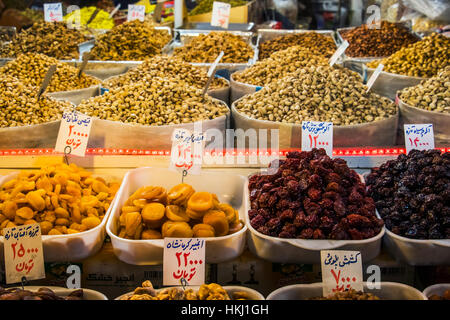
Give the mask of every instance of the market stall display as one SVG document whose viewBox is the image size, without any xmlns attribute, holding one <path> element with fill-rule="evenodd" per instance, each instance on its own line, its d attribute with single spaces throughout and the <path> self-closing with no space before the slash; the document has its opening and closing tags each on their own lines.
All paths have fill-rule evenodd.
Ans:
<svg viewBox="0 0 450 320">
<path fill-rule="evenodd" d="M 92 60 L 136 61 L 140 61 L 157 54 L 161 53 L 163 48 L 171 39 L 170 29 L 157 29 L 147 22 L 138 20 L 134 20 L 122 24 L 115 27 L 106 33 L 100 36 L 96 39 L 94 47 L 90 51 Z"/>
<path fill-rule="evenodd" d="M 283 34 L 271 39 L 263 41 L 263 36 L 269 31 L 263 30 L 264 31 L 259 30 L 258 35 L 261 35 L 261 38 L 258 50 L 259 50 L 259 61 L 270 57 L 275 52 L 287 49 L 294 46 L 300 46 L 309 50 L 310 53 L 322 56 L 329 59 L 336 50 L 336 45 L 332 35 L 324 32 L 309 32 L 302 30 L 288 30 L 293 32 L 291 33 Z M 274 33 L 274 35 L 282 33 L 284 31 Z"/>
<path fill-rule="evenodd" d="M 107 30 L 112 29 L 115 25 L 113 18 L 111 18 L 109 13 L 103 10 L 93 6 L 84 7 L 79 10 L 75 10 L 65 15 L 62 19 L 66 22 L 72 23 L 74 25 L 78 24 L 82 26 L 94 29 Z M 96 10 L 98 10 L 93 20 L 89 21 Z M 89 22 L 89 25 L 86 24 Z"/>
<path fill-rule="evenodd" d="M 11 76 L 16 78 L 24 84 L 36 87 L 40 86 L 45 76 L 47 71 L 52 65 L 56 65 L 56 70 L 47 88 L 46 92 L 68 91 L 86 88 L 100 84 L 100 81 L 83 73 L 78 77 L 79 69 L 62 62 L 60 62 L 56 59 L 39 53 L 27 53 L 25 54 L 21 54 L 15 59 L 0 67 L 0 73 L 2 74 Z"/>
<path fill-rule="evenodd" d="M 193 10 L 189 11 L 189 15 L 194 16 L 192 15 L 197 15 L 207 13 L 212 11 L 213 7 L 213 0 L 201 0 L 196 6 Z M 228 3 L 233 7 L 242 6 L 246 5 L 247 2 L 244 0 L 225 0 L 221 2 Z"/>
<path fill-rule="evenodd" d="M 28 29 L 23 29 L 11 42 L 0 48 L 0 56 L 4 58 L 12 58 L 17 56 L 22 53 L 41 53 L 54 58 L 65 60 L 78 59 L 79 54 L 77 45 L 90 39 L 77 30 L 68 28 L 66 24 L 62 22 L 50 22 L 40 21 L 35 23 Z"/>
<path fill-rule="evenodd" d="M 450 260 L 450 219 L 449 192 L 450 152 L 443 153 L 439 150 L 431 150 L 423 151 L 413 150 L 407 155 L 401 155 L 395 160 L 390 160 L 378 168 L 373 168 L 366 178 L 368 193 L 374 199 L 377 209 L 384 221 L 387 229 L 386 242 L 395 257 L 414 265 L 447 264 Z"/>
<path fill-rule="evenodd" d="M 93 290 L 85 289 L 77 289 L 73 290 L 61 287 L 44 287 L 30 286 L 26 286 L 22 288 L 0 288 L 0 300 L 79 300 L 107 300 L 106 296 L 99 292 Z"/>
<path fill-rule="evenodd" d="M 138 287 L 131 293 L 125 294 L 117 298 L 116 300 L 264 300 L 264 297 L 258 292 L 249 288 L 234 286 L 227 286 L 223 287 L 216 283 L 204 284 L 200 286 L 191 287 L 185 290 L 180 287 L 172 287 L 156 290 L 153 287 L 152 283 L 147 280 L 142 283 L 142 287 Z"/>
</svg>

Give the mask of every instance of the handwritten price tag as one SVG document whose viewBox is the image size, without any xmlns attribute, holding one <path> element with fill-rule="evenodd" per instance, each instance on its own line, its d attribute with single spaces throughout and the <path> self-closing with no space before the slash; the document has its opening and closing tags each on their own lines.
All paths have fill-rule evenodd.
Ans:
<svg viewBox="0 0 450 320">
<path fill-rule="evenodd" d="M 169 168 L 173 170 L 182 171 L 186 170 L 190 173 L 195 174 L 200 174 L 203 157 L 203 151 L 205 142 L 203 133 L 192 133 L 188 130 L 184 129 L 174 129 L 172 136 L 171 163 Z"/>
<path fill-rule="evenodd" d="M 330 122 L 322 122 L 306 121 L 302 121 L 302 145 L 301 149 L 304 151 L 309 151 L 315 148 L 323 148 L 330 157 L 332 156 L 333 146 L 333 124 Z"/>
<path fill-rule="evenodd" d="M 60 3 L 45 3 L 44 6 L 44 18 L 46 22 L 55 22 L 53 21 L 59 22 L 63 21 L 62 4 Z"/>
<path fill-rule="evenodd" d="M 214 3 L 213 1 L 213 8 L 212 12 L 211 25 L 221 27 L 228 30 L 230 13 L 231 8 L 231 4 L 227 3 L 219 2 L 215 1 Z"/>
<path fill-rule="evenodd" d="M 384 67 L 384 65 L 380 63 L 374 71 L 372 75 L 369 79 L 367 83 L 367 88 L 366 92 L 369 92 L 371 88 L 380 74 Z"/>
<path fill-rule="evenodd" d="M 330 67 L 331 66 L 332 66 L 336 63 L 339 58 L 345 51 L 348 48 L 349 44 L 349 43 L 346 39 L 338 48 L 329 60 Z"/>
<path fill-rule="evenodd" d="M 68 153 L 79 156 L 85 156 L 87 145 L 89 138 L 90 131 L 92 123 L 92 118 L 88 116 L 74 111 L 75 112 L 64 113 L 62 117 L 56 144 L 55 151 Z M 70 147 L 70 152 L 65 152 L 66 147 Z"/>
<path fill-rule="evenodd" d="M 131 21 L 136 20 L 144 21 L 145 17 L 145 6 L 143 5 L 128 5 L 128 10 L 127 21 Z"/>
<path fill-rule="evenodd" d="M 24 276 L 28 280 L 33 280 L 45 278 L 45 273 L 40 224 L 31 224 L 30 225 L 26 225 L 3 229 L 6 279 L 7 284 L 20 282 Z"/>
<path fill-rule="evenodd" d="M 163 285 L 167 286 L 174 285 L 179 285 L 186 281 L 190 285 L 202 285 L 205 281 L 205 240 L 198 238 L 185 238 L 181 239 L 171 238 L 165 238 L 164 241 L 163 268 Z"/>
<path fill-rule="evenodd" d="M 411 150 L 415 149 L 420 150 L 427 150 L 435 148 L 434 141 L 434 133 L 432 124 L 404 124 L 405 141 L 406 153 L 408 154 Z"/>
<path fill-rule="evenodd" d="M 363 291 L 363 282 L 362 261 L 360 252 L 356 251 L 326 250 L 321 250 L 321 266 L 323 289 L 323 295 L 326 296 L 338 292 L 342 292 L 352 288 L 358 291 Z"/>
</svg>

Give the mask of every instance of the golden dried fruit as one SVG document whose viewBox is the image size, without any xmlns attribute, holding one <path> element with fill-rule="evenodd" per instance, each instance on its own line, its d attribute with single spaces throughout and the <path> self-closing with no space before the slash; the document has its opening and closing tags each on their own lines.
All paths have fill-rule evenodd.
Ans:
<svg viewBox="0 0 450 320">
<path fill-rule="evenodd" d="M 215 210 L 209 210 L 203 217 L 203 223 L 206 224 L 210 225 L 214 228 L 216 236 L 223 236 L 228 234 L 229 228 L 229 224 L 226 216 L 224 212 L 223 211 Z"/>
<path fill-rule="evenodd" d="M 202 238 L 205 237 L 215 237 L 215 230 L 211 225 L 207 224 L 195 224 L 193 228 L 194 237 Z"/>
<path fill-rule="evenodd" d="M 161 226 L 163 222 L 163 219 L 165 215 L 165 208 L 163 204 L 159 203 L 149 203 L 143 207 L 141 214 L 144 222 L 149 228 L 157 228 Z"/>
</svg>

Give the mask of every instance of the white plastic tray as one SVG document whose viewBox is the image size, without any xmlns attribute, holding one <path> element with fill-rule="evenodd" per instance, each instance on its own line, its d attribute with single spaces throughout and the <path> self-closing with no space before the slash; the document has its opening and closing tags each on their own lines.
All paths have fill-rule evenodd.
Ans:
<svg viewBox="0 0 450 320">
<path fill-rule="evenodd" d="M 360 251 L 363 261 L 366 262 L 377 257 L 380 251 L 381 247 L 382 238 L 385 232 L 384 225 L 379 234 L 372 238 L 361 240 L 322 240 L 300 239 L 294 239 L 274 237 L 262 234 L 253 228 L 250 223 L 248 215 L 248 211 L 250 208 L 250 204 L 248 188 L 248 179 L 245 186 L 246 212 L 245 221 L 249 231 L 248 244 L 250 251 L 261 258 L 272 262 L 285 263 L 310 263 L 315 264 L 320 263 L 320 250 L 351 250 Z"/>
<path fill-rule="evenodd" d="M 117 194 L 106 226 L 106 230 L 111 239 L 114 252 L 119 259 L 129 264 L 142 265 L 162 264 L 164 240 L 131 240 L 118 237 L 118 220 L 122 207 L 131 194 L 136 191 L 139 187 L 152 185 L 161 186 L 169 190 L 176 185 L 181 183 L 181 173 L 167 169 L 145 167 L 132 170 L 127 173 Z M 245 201 L 243 197 L 244 193 L 245 177 L 237 175 L 231 175 L 227 172 L 204 172 L 200 175 L 189 175 L 184 178 L 184 182 L 190 184 L 197 191 L 207 191 L 217 194 L 219 201 L 232 205 L 239 213 L 240 219 L 244 221 L 245 209 Z M 244 224 L 242 229 L 233 234 L 214 238 L 206 238 L 206 263 L 218 263 L 234 259 L 243 252 L 245 245 L 245 235 L 247 228 Z"/>
<path fill-rule="evenodd" d="M 44 256 L 44 260 L 47 262 L 60 262 L 69 261 L 73 262 L 83 260 L 97 253 L 102 247 L 106 233 L 105 228 L 108 217 L 115 200 L 114 198 L 101 223 L 94 228 L 86 231 L 74 234 L 54 235 L 42 235 L 42 240 Z M 6 182 L 16 177 L 19 173 L 15 172 L 5 176 L 0 176 L 0 186 Z M 3 260 L 4 254 L 4 237 L 0 235 L 0 259 Z"/>
<path fill-rule="evenodd" d="M 76 290 L 77 289 L 70 289 L 62 287 L 50 286 L 23 286 L 24 290 L 28 290 L 34 292 L 38 291 L 41 288 L 47 288 L 52 290 L 57 296 L 61 296 L 63 297 L 67 296 L 72 292 Z M 99 292 L 94 290 L 81 288 L 83 290 L 84 296 L 83 300 L 108 300 L 108 298 L 103 294 Z"/>
<path fill-rule="evenodd" d="M 389 282 L 381 282 L 381 289 L 369 289 L 364 282 L 364 292 L 372 293 L 383 300 L 427 300 L 423 293 L 412 287 L 401 283 Z M 319 297 L 323 295 L 322 283 L 315 283 L 311 284 L 301 284 L 286 286 L 278 289 L 269 294 L 266 299 L 269 300 L 304 300 L 315 297 Z"/>
<path fill-rule="evenodd" d="M 246 292 L 249 296 L 250 300 L 265 300 L 264 296 L 260 293 L 257 291 L 253 289 L 241 286 L 223 286 L 223 287 L 230 297 L 231 299 L 232 294 L 239 291 L 242 292 Z M 133 295 L 133 292 L 129 292 L 127 293 L 122 295 L 116 298 L 115 299 L 115 300 L 119 300 L 123 297 L 125 297 Z M 199 290 L 200 286 L 191 286 L 184 288 L 187 289 L 192 289 L 196 292 Z M 155 291 L 158 293 L 165 289 L 169 288 L 173 288 L 175 287 L 165 287 L 167 288 L 156 289 Z M 180 286 L 176 287 L 175 288 L 183 288 Z"/>
<path fill-rule="evenodd" d="M 436 294 L 440 296 L 442 296 L 446 290 L 450 290 L 450 283 L 442 283 L 440 284 L 435 284 L 428 287 L 424 289 L 423 293 L 427 299 L 432 295 Z"/>
</svg>

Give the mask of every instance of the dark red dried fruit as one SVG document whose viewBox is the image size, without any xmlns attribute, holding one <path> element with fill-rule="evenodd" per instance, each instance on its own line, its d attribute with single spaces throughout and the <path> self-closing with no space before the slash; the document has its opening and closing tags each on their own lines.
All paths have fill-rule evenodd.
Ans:
<svg viewBox="0 0 450 320">
<path fill-rule="evenodd" d="M 265 234 L 286 238 L 319 239 L 366 239 L 374 236 L 380 232 L 384 222 L 375 216 L 375 202 L 365 194 L 365 186 L 355 171 L 349 169 L 345 161 L 339 158 L 333 159 L 327 156 L 323 149 L 315 149 L 309 152 L 291 152 L 287 154 L 287 159 L 280 162 L 280 168 L 272 175 L 255 175 L 249 178 L 249 188 L 251 204 L 249 215 L 251 225 L 257 230 Z"/>
</svg>

